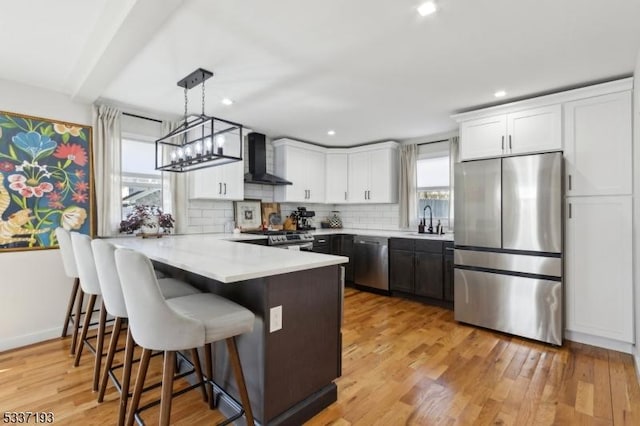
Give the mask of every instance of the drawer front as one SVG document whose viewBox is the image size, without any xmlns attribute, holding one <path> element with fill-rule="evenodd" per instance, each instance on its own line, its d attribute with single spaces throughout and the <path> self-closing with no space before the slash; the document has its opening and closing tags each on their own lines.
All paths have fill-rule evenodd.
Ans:
<svg viewBox="0 0 640 426">
<path fill-rule="evenodd" d="M 443 254 L 443 241 L 421 239 L 423 240 L 415 240 L 415 250 L 418 251 L 425 252 Z"/>
<path fill-rule="evenodd" d="M 389 240 L 389 248 L 392 249 L 402 250 L 413 251 L 414 249 L 415 240 L 411 239 L 399 238 L 393 238 Z"/>
</svg>

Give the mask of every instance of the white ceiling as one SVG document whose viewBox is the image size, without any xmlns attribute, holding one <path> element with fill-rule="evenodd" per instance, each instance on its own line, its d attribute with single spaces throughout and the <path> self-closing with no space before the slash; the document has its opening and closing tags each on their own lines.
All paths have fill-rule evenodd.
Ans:
<svg viewBox="0 0 640 426">
<path fill-rule="evenodd" d="M 206 113 L 245 124 L 272 137 L 286 136 L 328 145 L 351 145 L 379 140 L 412 138 L 449 131 L 456 127 L 449 114 L 496 101 L 493 92 L 504 88 L 511 99 L 631 74 L 640 48 L 640 0 L 438 0 L 440 12 L 424 18 L 414 12 L 420 0 L 325 0 L 316 2 L 296 0 L 247 0 L 225 1 L 197 0 L 24 0 L 3 3 L 0 39 L 8 41 L 3 52 L 0 78 L 50 88 L 86 102 L 101 98 L 153 114 L 182 115 L 184 95 L 176 82 L 200 66 L 216 73 L 206 84 Z M 200 112 L 200 90 L 193 89 L 190 94 L 190 112 Z M 224 96 L 236 101 L 230 108 L 219 103 Z M 337 132 L 333 137 L 326 135 L 330 128 Z"/>
</svg>

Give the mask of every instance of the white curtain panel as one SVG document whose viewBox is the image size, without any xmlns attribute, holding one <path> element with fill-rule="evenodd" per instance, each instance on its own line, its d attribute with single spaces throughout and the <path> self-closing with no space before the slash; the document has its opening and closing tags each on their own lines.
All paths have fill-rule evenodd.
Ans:
<svg viewBox="0 0 640 426">
<path fill-rule="evenodd" d="M 168 172 L 163 172 L 163 204 L 166 212 L 170 212 L 175 220 L 174 227 L 174 233 L 178 234 L 186 232 L 186 228 L 188 224 L 187 217 L 188 193 L 186 173 Z M 179 127 L 182 122 L 162 121 L 162 135 L 165 135 Z M 163 154 L 168 155 L 168 151 Z"/>
<path fill-rule="evenodd" d="M 454 207 L 455 195 L 454 188 L 455 164 L 459 162 L 459 137 L 456 136 L 449 139 L 449 145 L 450 153 L 449 157 L 450 163 L 449 171 L 450 175 L 450 180 L 449 215 L 449 230 L 454 231 Z"/>
<path fill-rule="evenodd" d="M 96 205 L 97 209 L 97 232 L 99 236 L 113 236 L 119 233 L 119 224 L 122 218 L 121 169 L 121 111 L 113 107 L 105 105 L 93 105 L 93 124 L 94 132 L 93 149 L 95 184 Z"/>
<path fill-rule="evenodd" d="M 417 151 L 418 149 L 416 144 L 410 144 L 401 146 L 400 153 L 400 168 L 399 191 L 399 224 L 400 228 L 409 228 L 415 226 L 416 208 L 416 171 Z"/>
</svg>

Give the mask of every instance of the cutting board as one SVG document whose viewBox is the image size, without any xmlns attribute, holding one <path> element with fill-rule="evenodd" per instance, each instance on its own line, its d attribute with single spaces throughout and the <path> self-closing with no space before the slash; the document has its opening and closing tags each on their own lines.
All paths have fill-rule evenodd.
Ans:
<svg viewBox="0 0 640 426">
<path fill-rule="evenodd" d="M 263 202 L 261 205 L 263 228 L 267 228 L 271 227 L 271 229 L 276 230 L 282 230 L 283 226 L 279 203 Z"/>
</svg>

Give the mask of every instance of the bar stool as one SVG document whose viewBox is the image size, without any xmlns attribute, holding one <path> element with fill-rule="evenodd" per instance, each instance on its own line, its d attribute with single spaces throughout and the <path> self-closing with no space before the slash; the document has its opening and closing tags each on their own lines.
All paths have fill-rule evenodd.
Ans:
<svg viewBox="0 0 640 426">
<path fill-rule="evenodd" d="M 55 233 L 58 243 L 62 259 L 63 266 L 65 273 L 68 277 L 73 279 L 73 286 L 70 295 L 61 337 L 66 337 L 70 321 L 73 326 L 72 340 L 70 350 L 71 355 L 75 354 L 77 339 L 81 319 L 83 301 L 84 295 L 80 287 L 79 278 L 69 231 L 61 227 L 55 228 Z M 76 311 L 77 312 L 73 313 L 73 308 L 77 300 Z"/>
<path fill-rule="evenodd" d="M 116 247 L 110 243 L 99 239 L 94 239 L 91 243 L 98 279 L 102 292 L 104 306 L 108 314 L 114 317 L 115 321 L 100 383 L 98 402 L 103 402 L 109 376 L 112 371 L 114 357 L 117 350 L 117 345 L 123 321 L 127 320 L 128 316 L 120 281 L 116 268 L 115 259 L 115 253 Z M 116 383 L 116 388 L 120 393 L 120 402 L 118 414 L 118 426 L 124 425 L 126 409 L 129 393 L 129 387 L 133 356 L 133 351 L 135 344 L 130 329 L 127 329 L 122 379 L 120 383 Z M 158 281 L 162 293 L 165 298 L 172 297 L 177 297 L 201 293 L 197 289 L 181 281 L 170 278 L 163 278 Z M 202 375 L 199 360 L 192 351 L 195 370 L 202 382 Z"/>
<path fill-rule="evenodd" d="M 71 239 L 82 290 L 89 298 L 81 334 L 76 352 L 74 363 L 74 368 L 79 365 L 85 345 L 92 349 L 87 338 L 87 334 L 90 326 L 91 314 L 96 303 L 97 297 L 102 295 L 96 269 L 91 247 L 91 238 L 87 235 L 75 232 L 71 232 Z M 100 304 L 96 346 L 94 351 L 95 357 L 92 390 L 98 392 L 99 379 L 99 375 L 101 368 L 101 364 L 107 313 L 103 302 Z"/>
<path fill-rule="evenodd" d="M 225 298 L 209 293 L 186 296 L 165 300 L 162 296 L 149 259 L 141 253 L 122 248 L 115 250 L 115 258 L 134 340 L 142 347 L 143 351 L 126 424 L 132 426 L 135 418 L 149 363 L 152 349 L 165 351 L 160 406 L 160 426 L 169 425 L 170 417 L 176 351 L 186 350 L 204 346 L 209 353 L 213 342 L 225 340 L 248 426 L 253 425 L 254 421 L 235 340 L 235 336 L 252 331 L 255 317 L 251 311 Z M 209 355 L 205 360 L 207 368 L 207 379 L 211 382 L 212 360 Z M 213 399 L 213 391 L 209 385 L 209 402 Z"/>
</svg>

